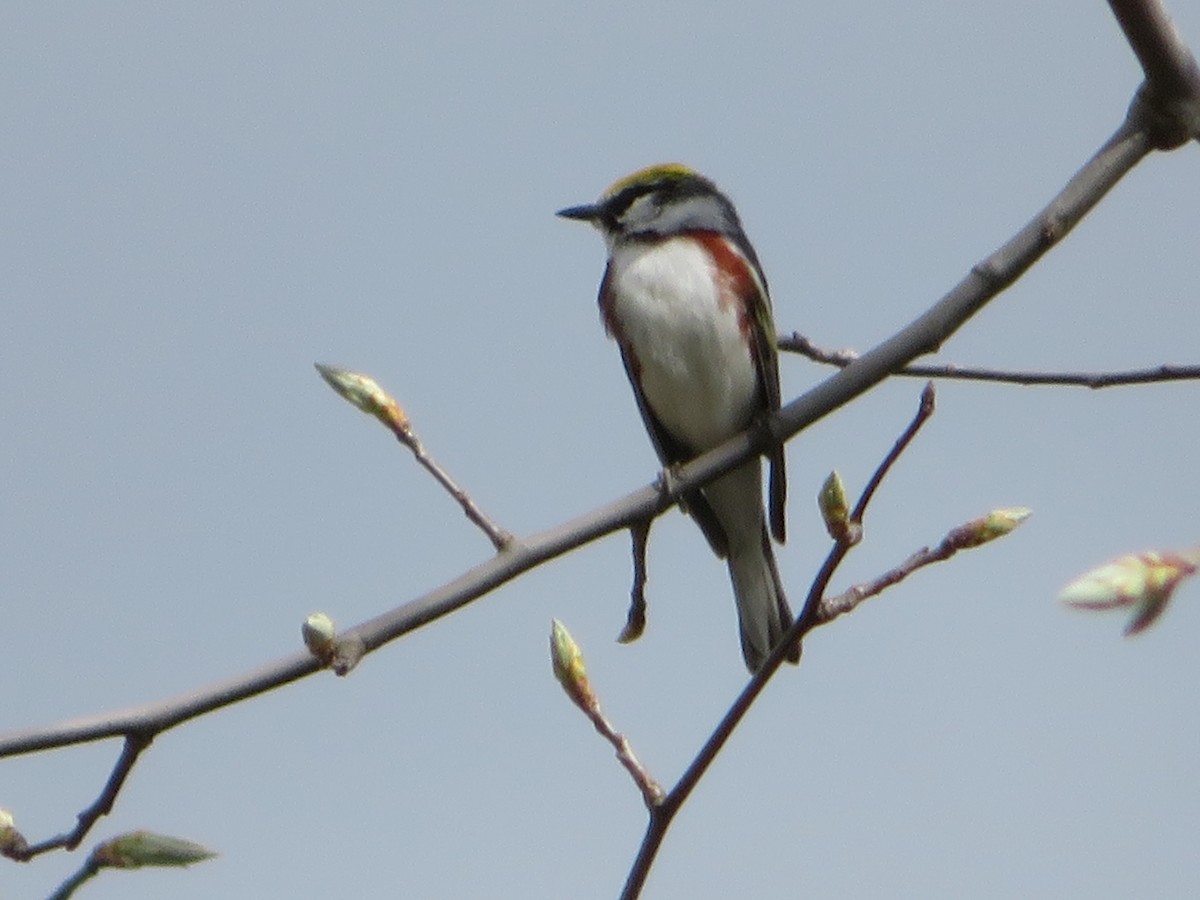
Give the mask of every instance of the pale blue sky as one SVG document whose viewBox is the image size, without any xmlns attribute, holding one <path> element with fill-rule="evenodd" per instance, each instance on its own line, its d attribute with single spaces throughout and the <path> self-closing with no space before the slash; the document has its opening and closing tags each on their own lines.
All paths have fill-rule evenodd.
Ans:
<svg viewBox="0 0 1200 900">
<path fill-rule="evenodd" d="M 657 464 L 594 304 L 604 251 L 596 235 L 553 216 L 642 164 L 683 160 L 714 178 L 736 201 L 772 285 L 778 323 L 829 346 L 865 349 L 917 315 L 1033 214 L 1119 123 L 1141 73 L 1103 2 L 983 4 L 481 4 L 432 10 L 396 4 L 13 5 L 3 18 L 0 59 L 7 109 L 0 148 L 0 379 L 0 590 L 6 613 L 0 731 L 157 699 L 229 676 L 296 649 L 303 616 L 320 608 L 347 626 L 420 594 L 488 556 L 491 546 L 381 429 L 334 398 L 310 367 L 317 359 L 370 372 L 401 399 L 431 450 L 502 524 L 520 534 L 551 526 L 652 480 Z M 1198 384 L 1101 391 L 943 384 L 938 413 L 878 496 L 866 535 L 835 585 L 866 579 L 992 506 L 1029 505 L 1036 514 L 1014 537 L 924 573 L 807 641 L 803 665 L 777 679 L 675 823 L 645 897 L 1195 897 L 1200 886 L 1194 827 L 1200 812 L 1200 726 L 1193 697 L 1200 587 L 1187 586 L 1155 630 L 1123 641 L 1123 619 L 1065 612 L 1053 598 L 1070 576 L 1123 551 L 1197 543 Z M 652 533 L 647 636 L 618 647 L 630 576 L 626 538 L 618 535 L 548 566 L 371 657 L 344 682 L 324 674 L 162 736 L 90 841 L 142 826 L 203 841 L 223 856 L 189 872 L 108 874 L 85 897 L 615 897 L 643 834 L 644 808 L 609 749 L 559 692 L 546 657 L 550 617 L 562 618 L 583 646 L 606 710 L 659 780 L 672 783 L 744 681 L 728 579 L 692 523 L 672 513 Z M 1143 163 L 1066 242 L 959 334 L 942 357 L 963 364 L 1092 371 L 1200 361 L 1200 162 L 1195 145 Z M 832 467 L 856 490 L 914 411 L 920 383 L 896 380 L 790 443 L 790 541 L 778 556 L 793 598 L 801 597 L 827 546 L 811 497 Z M 0 762 L 0 800 L 32 840 L 67 829 L 100 787 L 119 748 L 109 744 Z M 3 900 L 43 896 L 79 861 L 64 854 L 0 868 Z M 782 361 L 785 400 L 819 381 L 823 370 L 793 356 Z M 1200 7 L 1175 0 L 1178 26 L 1200 48 Z"/>
</svg>

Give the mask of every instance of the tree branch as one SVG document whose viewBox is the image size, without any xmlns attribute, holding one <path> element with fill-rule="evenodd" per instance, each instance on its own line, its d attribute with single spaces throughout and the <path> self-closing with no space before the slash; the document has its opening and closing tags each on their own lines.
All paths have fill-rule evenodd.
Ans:
<svg viewBox="0 0 1200 900">
<path fill-rule="evenodd" d="M 805 408 L 806 401 L 818 406 L 823 391 L 837 391 L 845 380 L 854 386 L 901 370 L 911 359 L 934 350 L 970 316 L 1027 270 L 1041 255 L 1063 238 L 1121 177 L 1153 148 L 1167 149 L 1200 132 L 1194 60 L 1178 40 L 1159 4 L 1111 1 L 1116 12 L 1126 7 L 1129 21 L 1145 27 L 1152 36 L 1140 46 L 1129 36 L 1147 69 L 1148 80 L 1138 92 L 1120 128 L 1044 210 L 995 253 L 980 263 L 941 301 L 906 328 L 864 356 L 848 363 L 841 372 L 784 409 L 775 423 L 780 439 L 818 419 Z M 784 657 L 785 651 L 819 620 L 823 607 L 821 597 L 830 576 L 851 545 L 849 540 L 838 541 L 823 566 L 794 625 L 752 679 L 676 787 L 652 811 L 650 823 L 622 893 L 622 900 L 637 899 L 674 814 Z M 864 590 L 892 585 L 916 569 L 987 539 L 989 527 L 1013 528 L 1028 512 L 1004 511 L 1001 525 L 989 517 L 954 530 L 932 551 L 926 548 Z M 1158 101 L 1173 94 L 1175 74 L 1187 88 L 1189 107 L 1177 102 L 1166 111 Z M 872 594 L 851 592 L 846 602 L 850 608 Z M 1146 63 L 1151 58 L 1172 73 L 1156 74 Z M 864 508 L 870 496 L 866 491 L 858 507 Z M 832 606 L 824 611 L 832 618 L 838 614 Z M 905 361 L 885 367 L 898 355 Z"/>
<path fill-rule="evenodd" d="M 736 437 L 678 469 L 668 497 L 656 483 L 515 545 L 439 588 L 361 624 L 343 635 L 369 652 L 433 620 L 454 611 L 538 565 L 610 533 L 660 515 L 684 493 L 702 486 L 756 453 L 785 440 L 849 402 L 919 356 L 936 350 L 966 321 L 1013 282 L 1068 233 L 1136 163 L 1154 148 L 1171 146 L 1163 121 L 1164 113 L 1176 129 L 1194 137 L 1200 130 L 1194 59 L 1175 45 L 1159 3 L 1109 2 L 1144 58 L 1155 60 L 1147 89 L 1140 90 L 1123 124 L 1047 206 L 1001 248 L 977 265 L 943 298 L 904 329 L 782 409 L 762 427 Z M 305 650 L 254 670 L 182 696 L 143 706 L 0 735 L 0 758 L 113 737 L 149 739 L 192 718 L 257 695 L 318 671 L 323 664 Z M 1142 40 L 1143 28 L 1158 38 Z"/>
</svg>

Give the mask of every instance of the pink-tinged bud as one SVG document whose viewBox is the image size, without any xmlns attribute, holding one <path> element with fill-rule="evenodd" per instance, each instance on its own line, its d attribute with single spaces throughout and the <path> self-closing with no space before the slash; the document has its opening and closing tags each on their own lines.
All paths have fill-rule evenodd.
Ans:
<svg viewBox="0 0 1200 900">
<path fill-rule="evenodd" d="M 335 392 L 362 411 L 374 417 L 393 430 L 407 430 L 410 426 L 408 418 L 397 402 L 373 379 L 368 376 L 347 370 L 321 364 L 314 364 L 320 375 Z"/>
<path fill-rule="evenodd" d="M 841 543 L 849 542 L 850 535 L 849 506 L 844 484 L 838 472 L 834 470 L 825 480 L 818 495 L 818 504 L 827 531 L 832 539 Z"/>
<path fill-rule="evenodd" d="M 98 845 L 92 852 L 92 860 L 99 866 L 130 869 L 147 866 L 166 867 L 182 867 L 213 858 L 218 855 L 200 844 L 183 839 L 146 831 L 136 831 L 113 838 Z"/>
<path fill-rule="evenodd" d="M 550 643 L 553 669 L 556 678 L 572 701 L 586 712 L 596 711 L 598 703 L 589 681 L 582 652 L 566 628 L 555 618 L 552 622 L 552 631 Z"/>
<path fill-rule="evenodd" d="M 950 536 L 955 547 L 959 549 L 964 549 L 976 547 L 1009 534 L 1025 521 L 1031 514 L 1031 510 L 1024 507 L 1013 507 L 994 510 L 984 517 L 970 522 L 953 530 Z"/>
<path fill-rule="evenodd" d="M 1146 629 L 1162 614 L 1179 583 L 1195 573 L 1200 563 L 1200 547 L 1178 553 L 1155 551 L 1121 557 L 1085 573 L 1067 585 L 1059 595 L 1059 600 L 1078 609 L 1103 610 L 1131 608 L 1134 614 L 1124 631 L 1126 635 L 1136 634 Z"/>
<path fill-rule="evenodd" d="M 312 655 L 323 663 L 328 664 L 334 652 L 336 636 L 336 630 L 333 620 L 324 613 L 314 613 L 307 618 L 302 626 L 302 634 L 304 642 Z"/>
</svg>

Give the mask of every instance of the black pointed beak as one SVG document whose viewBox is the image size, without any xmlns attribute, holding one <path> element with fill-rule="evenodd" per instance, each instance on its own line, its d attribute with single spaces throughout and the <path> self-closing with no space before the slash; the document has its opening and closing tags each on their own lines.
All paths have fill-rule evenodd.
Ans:
<svg viewBox="0 0 1200 900">
<path fill-rule="evenodd" d="M 569 207 L 558 211 L 556 215 L 564 218 L 582 221 L 594 222 L 600 218 L 602 214 L 600 207 L 594 204 Z"/>
</svg>

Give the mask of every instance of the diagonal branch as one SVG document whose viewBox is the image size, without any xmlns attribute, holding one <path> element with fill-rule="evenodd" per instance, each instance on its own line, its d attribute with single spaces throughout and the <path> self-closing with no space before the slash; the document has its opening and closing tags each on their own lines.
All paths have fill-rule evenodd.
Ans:
<svg viewBox="0 0 1200 900">
<path fill-rule="evenodd" d="M 776 438 L 789 437 L 792 425 L 803 427 L 816 419 L 806 419 L 805 400 L 817 405 L 822 390 L 837 391 L 840 380 L 856 383 L 898 371 L 919 355 L 933 351 L 970 316 L 1027 270 L 1047 250 L 1063 238 L 1124 174 L 1153 148 L 1166 149 L 1200 133 L 1200 91 L 1196 91 L 1195 62 L 1179 41 L 1160 5 L 1150 0 L 1140 3 L 1110 0 L 1119 17 L 1126 7 L 1128 20 L 1169 35 L 1139 46 L 1133 35 L 1129 37 L 1145 66 L 1147 55 L 1161 62 L 1165 46 L 1176 52 L 1163 63 L 1188 84 L 1190 108 L 1177 103 L 1165 112 L 1154 89 L 1171 92 L 1173 81 L 1159 85 L 1151 68 L 1147 66 L 1148 81 L 1138 92 L 1121 127 L 1048 206 L 994 254 L 980 264 L 935 306 L 900 332 L 782 411 L 776 423 Z M 804 606 L 789 631 L 745 689 L 677 785 L 652 812 L 647 831 L 621 895 L 623 900 L 639 898 L 645 879 L 674 816 L 755 697 L 781 663 L 785 651 L 818 622 L 822 611 L 821 599 L 831 574 L 852 544 L 847 540 L 837 542 L 814 582 Z M 928 562 L 946 557 L 964 546 L 973 546 L 988 530 L 990 518 L 953 531 L 934 551 L 924 550 L 879 580 L 880 589 Z M 870 363 L 883 364 L 896 351 L 906 359 L 881 372 Z M 871 494 L 867 489 L 854 513 L 860 516 Z M 918 417 L 908 431 L 913 434 L 922 420 Z M 1130 27 L 1124 19 L 1121 23 L 1129 35 Z M 1018 520 L 1028 513 L 1017 511 Z"/>
<path fill-rule="evenodd" d="M 464 606 L 540 564 L 607 535 L 662 513 L 683 494 L 706 484 L 772 443 L 785 440 L 851 401 L 918 356 L 934 351 L 974 314 L 1020 276 L 1072 228 L 1150 149 L 1148 134 L 1131 109 L 1131 116 L 1052 201 L 1003 247 L 977 265 L 954 289 L 908 326 L 780 410 L 762 429 L 743 433 L 677 469 L 668 495 L 656 482 L 544 532 L 530 536 L 438 588 L 344 632 L 358 636 L 368 652 Z M 253 671 L 181 696 L 140 707 L 0 735 L 0 758 L 141 732 L 157 734 L 197 716 L 262 693 L 318 671 L 322 664 L 303 650 Z"/>
</svg>

